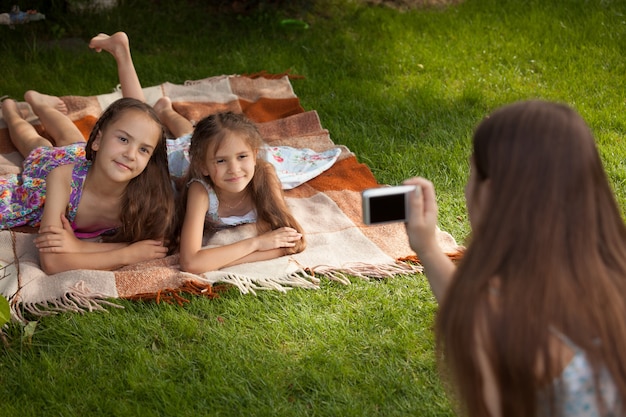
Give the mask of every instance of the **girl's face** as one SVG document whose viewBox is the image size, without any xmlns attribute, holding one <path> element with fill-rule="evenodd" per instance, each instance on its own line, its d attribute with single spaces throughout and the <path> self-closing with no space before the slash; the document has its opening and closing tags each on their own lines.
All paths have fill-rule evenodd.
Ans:
<svg viewBox="0 0 626 417">
<path fill-rule="evenodd" d="M 255 172 L 256 156 L 246 139 L 241 133 L 235 132 L 228 132 L 226 138 L 222 141 L 217 149 L 209 149 L 202 174 L 210 177 L 214 185 L 219 191 L 237 194 L 243 191 L 253 178 Z"/>
<path fill-rule="evenodd" d="M 99 169 L 103 169 L 114 181 L 127 182 L 141 174 L 147 165 L 160 139 L 161 129 L 149 116 L 138 110 L 127 110 L 114 121 L 110 123 L 102 130 L 98 134 L 92 145 L 92 150 L 97 152 L 96 162 Z"/>
</svg>

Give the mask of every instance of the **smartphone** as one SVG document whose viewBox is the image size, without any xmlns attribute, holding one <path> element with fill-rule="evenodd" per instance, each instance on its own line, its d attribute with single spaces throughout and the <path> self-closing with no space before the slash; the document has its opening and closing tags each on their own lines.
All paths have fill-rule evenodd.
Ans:
<svg viewBox="0 0 626 417">
<path fill-rule="evenodd" d="M 362 191 L 362 202 L 363 222 L 368 225 L 381 224 L 397 222 L 404 222 L 408 221 L 409 211 L 409 195 L 414 192 L 416 187 L 412 185 L 402 185 L 389 187 L 372 188 Z"/>
</svg>

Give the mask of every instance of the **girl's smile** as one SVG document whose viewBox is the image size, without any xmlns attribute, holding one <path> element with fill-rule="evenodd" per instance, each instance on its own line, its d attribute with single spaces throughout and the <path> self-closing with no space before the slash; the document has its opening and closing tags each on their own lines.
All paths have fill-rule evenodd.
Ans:
<svg viewBox="0 0 626 417">
<path fill-rule="evenodd" d="M 210 177 L 217 190 L 218 188 L 225 192 L 234 194 L 243 192 L 254 176 L 256 163 L 256 157 L 251 148 L 247 143 L 246 139 L 238 133 L 233 133 L 229 132 L 228 135 L 215 151 L 213 156 L 212 151 L 208 153 L 203 174 Z"/>
<path fill-rule="evenodd" d="M 159 126 L 154 121 L 144 114 L 138 111 L 127 111 L 98 134 L 92 145 L 92 149 L 97 152 L 97 165 L 102 167 L 111 177 L 121 181 L 129 181 L 141 173 L 147 165 L 159 141 Z M 105 168 L 112 165 L 113 169 Z"/>
</svg>

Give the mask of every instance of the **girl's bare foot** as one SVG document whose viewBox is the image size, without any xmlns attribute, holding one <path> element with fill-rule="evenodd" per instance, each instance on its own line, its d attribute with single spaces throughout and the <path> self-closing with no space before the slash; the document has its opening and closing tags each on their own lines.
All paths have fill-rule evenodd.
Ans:
<svg viewBox="0 0 626 417">
<path fill-rule="evenodd" d="M 174 109 L 171 99 L 166 96 L 159 98 L 153 107 L 163 125 L 176 137 L 180 137 L 193 132 L 194 128 L 194 122 L 188 120 Z"/>
<path fill-rule="evenodd" d="M 23 118 L 16 102 L 12 99 L 7 99 L 3 100 L 1 104 L 2 114 L 5 119 L 12 117 L 18 116 Z"/>
<path fill-rule="evenodd" d="M 173 108 L 172 103 L 170 98 L 166 96 L 162 96 L 164 97 L 159 98 L 153 107 L 158 116 L 161 117 L 163 113 L 169 111 L 173 110 Z"/>
<path fill-rule="evenodd" d="M 47 95 L 33 90 L 30 90 L 25 93 L 24 98 L 26 102 L 30 104 L 33 109 L 35 109 L 38 107 L 46 106 L 51 107 L 66 115 L 68 114 L 68 110 L 67 106 L 63 100 L 56 96 Z"/>
<path fill-rule="evenodd" d="M 101 33 L 92 38 L 89 44 L 89 47 L 97 52 L 104 50 L 108 52 L 115 57 L 125 54 L 130 50 L 128 35 L 124 32 L 116 32 L 115 34 L 109 35 Z"/>
</svg>

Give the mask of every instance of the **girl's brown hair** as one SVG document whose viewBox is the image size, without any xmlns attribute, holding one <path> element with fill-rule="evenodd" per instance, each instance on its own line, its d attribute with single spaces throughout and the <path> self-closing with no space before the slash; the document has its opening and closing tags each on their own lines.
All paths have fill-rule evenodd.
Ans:
<svg viewBox="0 0 626 417">
<path fill-rule="evenodd" d="M 169 175 L 165 134 L 163 127 L 152 107 L 141 101 L 131 98 L 122 98 L 111 104 L 99 118 L 91 132 L 86 145 L 86 158 L 96 163 L 97 152 L 92 150 L 92 144 L 100 131 L 104 131 L 110 123 L 114 122 L 125 112 L 130 110 L 139 111 L 149 116 L 160 127 L 160 138 L 144 171 L 128 183 L 121 205 L 120 215 L 121 225 L 114 234 L 103 239 L 109 242 L 135 242 L 148 239 L 162 240 L 168 236 L 173 215 L 173 192 Z"/>
<path fill-rule="evenodd" d="M 237 133 L 246 139 L 252 153 L 256 158 L 256 164 L 254 176 L 247 187 L 255 207 L 257 216 L 256 226 L 259 234 L 282 227 L 291 227 L 303 234 L 302 228 L 290 211 L 285 202 L 282 186 L 273 166 L 263 158 L 264 153 L 263 148 L 264 142 L 255 124 L 244 115 L 231 112 L 226 112 L 208 116 L 196 124 L 192 137 L 189 152 L 190 166 L 182 185 L 177 205 L 176 225 L 173 229 L 172 241 L 177 251 L 187 205 L 188 183 L 193 179 L 201 179 L 207 182 L 210 186 L 214 187 L 211 178 L 202 174 L 208 152 L 216 153 L 223 142 L 229 138 L 229 133 Z M 285 254 L 297 253 L 303 251 L 306 245 L 304 237 L 291 248 L 284 248 Z M 207 223 L 206 228 L 208 233 L 215 233 L 214 225 Z"/>
<path fill-rule="evenodd" d="M 489 181 L 489 196 L 473 229 L 471 241 L 438 314 L 436 328 L 439 350 L 466 415 L 483 416 L 487 414 L 481 375 L 477 363 L 477 333 L 482 336 L 501 400 L 501 416 L 537 416 L 539 404 L 538 393 L 547 393 L 555 415 L 563 415 L 554 401 L 553 378 L 559 376 L 560 364 L 550 356 L 548 340 L 558 332 L 584 350 L 596 374 L 602 365 L 608 370 L 622 399 L 626 399 L 626 362 L 623 357 L 626 346 L 626 229 L 603 167 L 590 129 L 575 111 L 564 105 L 539 101 L 514 103 L 498 110 L 478 126 L 473 139 L 473 157 L 478 181 Z M 496 306 L 489 294 L 494 290 L 498 293 Z M 544 370 L 537 372 L 539 362 Z"/>
</svg>

